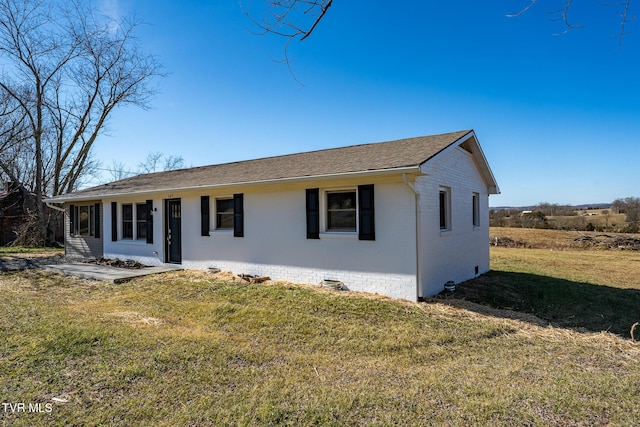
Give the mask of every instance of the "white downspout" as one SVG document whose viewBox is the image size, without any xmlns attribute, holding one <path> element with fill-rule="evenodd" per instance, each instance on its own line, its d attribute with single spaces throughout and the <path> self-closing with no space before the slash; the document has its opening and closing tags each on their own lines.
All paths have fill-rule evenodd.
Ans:
<svg viewBox="0 0 640 427">
<path fill-rule="evenodd" d="M 57 211 L 65 213 L 67 211 L 63 208 L 57 207 L 59 206 L 55 206 L 52 204 L 56 202 L 45 202 L 46 206 Z"/>
<path fill-rule="evenodd" d="M 419 300 L 422 298 L 421 277 L 420 247 L 420 224 L 419 211 L 420 193 L 416 190 L 415 185 L 410 182 L 404 172 L 402 176 L 404 182 L 410 189 L 414 193 L 415 199 L 415 222 L 416 220 L 415 229 L 415 244 L 416 248 L 415 252 L 416 256 L 416 299 Z"/>
</svg>

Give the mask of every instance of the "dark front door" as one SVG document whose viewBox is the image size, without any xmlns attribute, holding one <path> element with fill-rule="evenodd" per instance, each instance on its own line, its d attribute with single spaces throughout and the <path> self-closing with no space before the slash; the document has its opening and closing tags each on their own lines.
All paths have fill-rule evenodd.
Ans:
<svg viewBox="0 0 640 427">
<path fill-rule="evenodd" d="M 165 223 L 165 246 L 166 262 L 171 263 L 181 263 L 182 256 L 181 253 L 181 203 L 180 199 L 169 199 L 165 201 L 166 222 Z"/>
</svg>

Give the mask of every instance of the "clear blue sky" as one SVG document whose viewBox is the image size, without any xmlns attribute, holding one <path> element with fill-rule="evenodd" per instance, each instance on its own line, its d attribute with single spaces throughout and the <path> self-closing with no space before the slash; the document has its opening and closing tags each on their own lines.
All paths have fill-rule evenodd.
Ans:
<svg viewBox="0 0 640 427">
<path fill-rule="evenodd" d="M 528 4 L 528 0 L 429 2 L 401 1 L 396 2 L 336 0 L 324 20 L 309 39 L 291 44 L 289 51 L 296 77 L 305 85 L 299 86 L 282 63 L 284 40 L 275 36 L 257 36 L 237 0 L 201 1 L 168 1 L 103 0 L 104 11 L 116 15 L 134 15 L 147 22 L 137 33 L 144 48 L 159 57 L 169 75 L 157 82 L 160 92 L 148 111 L 127 107 L 117 111 L 110 123 L 110 135 L 97 142 L 96 154 L 106 167 L 115 159 L 133 169 L 151 150 L 184 157 L 186 166 L 198 166 L 274 155 L 469 129 L 474 128 L 503 193 L 490 198 L 490 206 L 518 206 L 547 202 L 565 204 L 609 202 L 619 197 L 640 196 L 640 20 L 630 24 L 621 47 L 618 42 L 619 21 L 615 7 L 600 6 L 597 2 L 576 2 L 573 21 L 585 27 L 557 36 L 566 27 L 549 19 L 549 14 L 560 2 L 541 2 L 523 16 L 509 19 L 506 15 Z M 260 0 L 244 0 L 260 19 Z"/>
</svg>

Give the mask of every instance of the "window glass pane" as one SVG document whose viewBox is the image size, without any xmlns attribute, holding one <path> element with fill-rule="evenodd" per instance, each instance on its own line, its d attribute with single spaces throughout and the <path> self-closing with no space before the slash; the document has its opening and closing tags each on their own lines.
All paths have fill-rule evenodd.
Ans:
<svg viewBox="0 0 640 427">
<path fill-rule="evenodd" d="M 147 217 L 146 207 L 146 203 L 141 203 L 143 204 L 136 204 L 136 217 L 138 221 L 146 221 Z"/>
<path fill-rule="evenodd" d="M 479 194 L 474 192 L 472 200 L 473 208 L 473 225 L 478 227 L 479 223 Z"/>
<path fill-rule="evenodd" d="M 123 220 L 127 221 L 131 221 L 133 218 L 133 206 L 130 204 L 124 204 L 122 206 Z"/>
<path fill-rule="evenodd" d="M 89 206 L 79 206 L 79 234 L 82 236 L 89 236 Z"/>
<path fill-rule="evenodd" d="M 147 235 L 147 229 L 146 225 L 147 221 L 147 214 L 146 203 L 136 204 L 136 239 L 146 239 Z"/>
<path fill-rule="evenodd" d="M 356 231 L 356 192 L 337 192 L 335 193 L 327 193 L 327 229 L 335 231 Z"/>
<path fill-rule="evenodd" d="M 234 225 L 234 219 L 233 215 L 234 211 L 234 204 L 233 199 L 216 199 L 216 229 L 233 229 Z"/>
<path fill-rule="evenodd" d="M 123 214 L 122 227 L 123 231 L 122 238 L 125 239 L 133 239 L 133 205 L 129 204 L 123 204 L 122 207 L 122 216 Z"/>
<path fill-rule="evenodd" d="M 123 239 L 132 239 L 133 237 L 133 224 L 130 222 L 123 222 Z"/>
<path fill-rule="evenodd" d="M 328 228 L 331 230 L 335 230 L 339 229 L 346 230 L 355 230 L 355 211 L 351 212 L 329 212 L 328 217 Z"/>
<path fill-rule="evenodd" d="M 89 206 L 89 235 L 91 236 L 95 236 L 95 207 L 96 206 L 93 205 Z"/>
</svg>

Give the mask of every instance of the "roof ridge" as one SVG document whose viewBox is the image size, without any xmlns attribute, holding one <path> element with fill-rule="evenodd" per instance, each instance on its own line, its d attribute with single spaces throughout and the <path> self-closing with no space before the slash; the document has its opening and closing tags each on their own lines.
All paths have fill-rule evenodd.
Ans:
<svg viewBox="0 0 640 427">
<path fill-rule="evenodd" d="M 260 161 L 281 158 L 324 152 L 347 149 L 351 148 L 395 143 L 402 141 L 415 140 L 425 138 L 432 138 L 461 133 L 461 137 L 473 131 L 468 129 L 464 130 L 431 135 L 425 135 L 413 137 L 402 138 L 391 140 L 356 144 L 352 145 L 324 148 L 314 150 L 283 154 L 240 160 L 189 167 L 184 168 L 138 174 L 124 179 L 125 180 L 140 176 L 147 176 L 157 174 L 172 172 L 178 172 L 188 170 L 198 169 L 221 166 Z"/>
<path fill-rule="evenodd" d="M 473 133 L 473 129 L 453 132 L 405 138 L 388 141 L 365 143 L 339 147 L 334 147 L 308 151 L 172 170 L 141 174 L 74 192 L 68 196 L 63 195 L 52 198 L 61 200 L 94 197 L 111 197 L 119 195 L 159 191 L 169 188 L 174 190 L 196 188 L 227 186 L 263 182 L 261 183 L 295 179 L 307 179 L 314 177 L 341 176 L 376 171 L 389 171 L 410 168 L 416 168 L 439 153 Z"/>
</svg>

